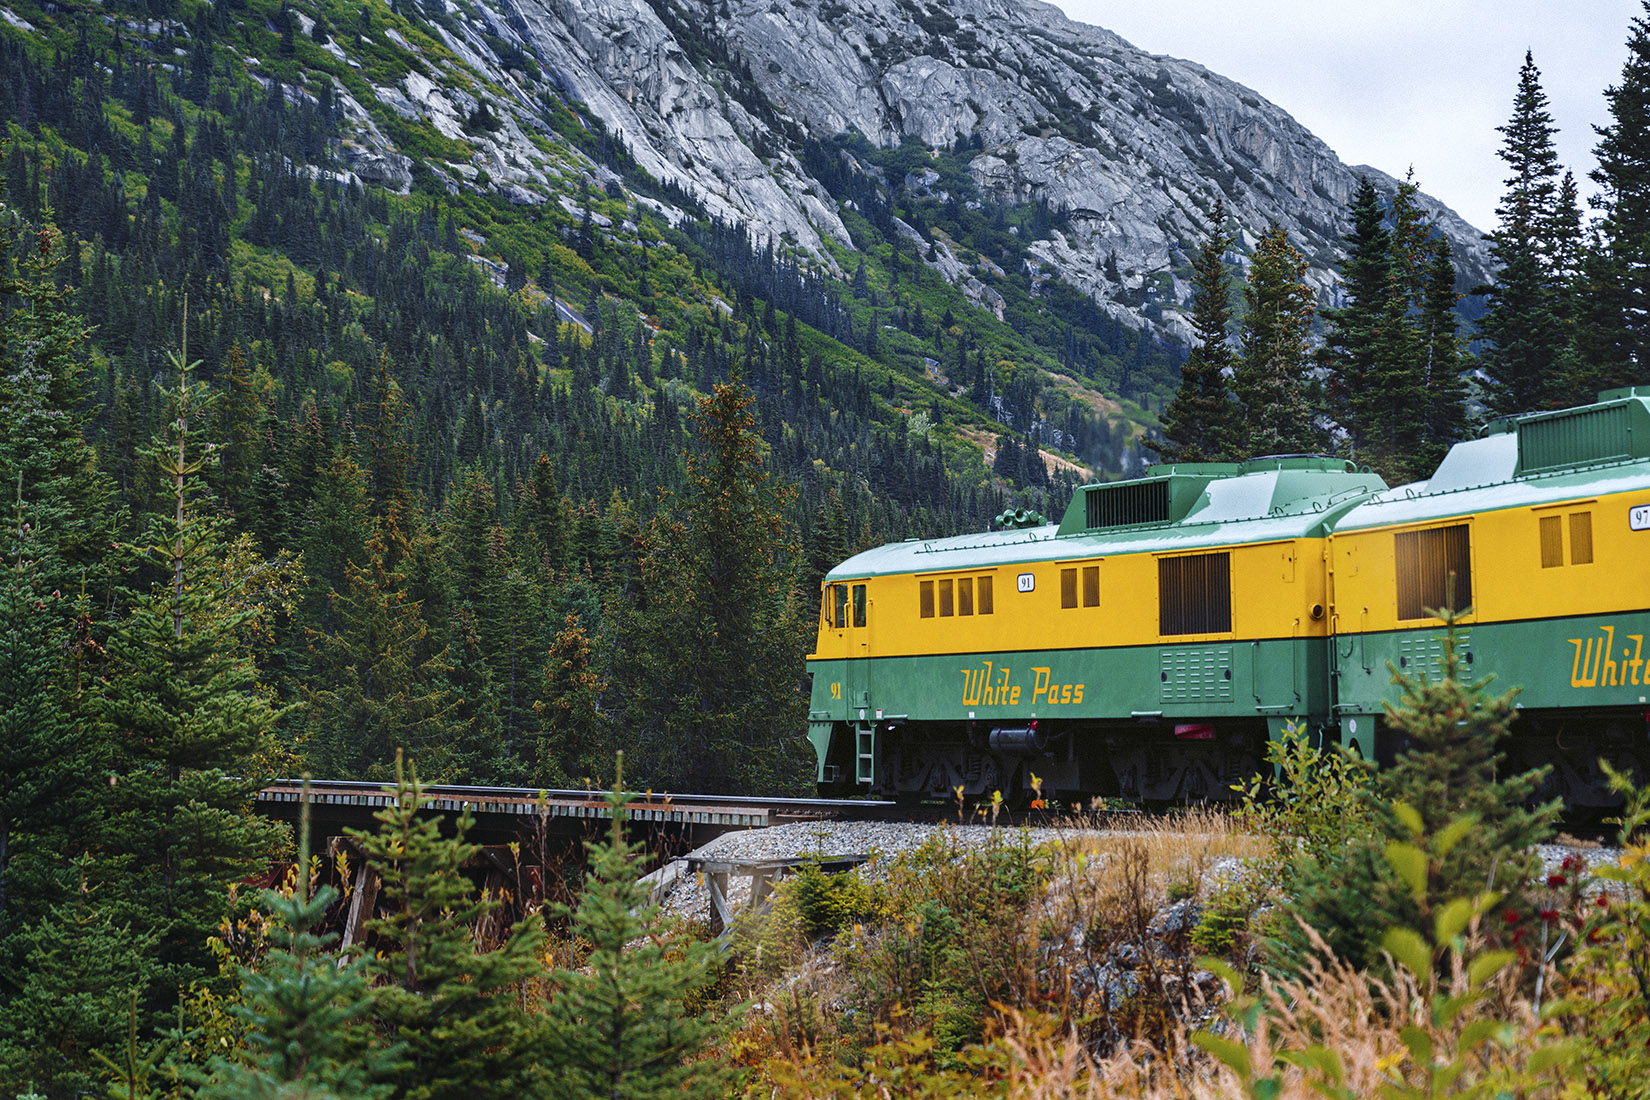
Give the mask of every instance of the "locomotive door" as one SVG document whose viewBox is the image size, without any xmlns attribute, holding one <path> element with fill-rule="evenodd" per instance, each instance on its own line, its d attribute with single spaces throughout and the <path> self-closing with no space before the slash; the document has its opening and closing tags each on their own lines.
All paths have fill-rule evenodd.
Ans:
<svg viewBox="0 0 1650 1100">
<path fill-rule="evenodd" d="M 845 688 L 851 715 L 860 720 L 871 720 L 870 701 L 868 604 L 867 587 L 863 582 L 851 585 L 846 613 L 848 652 L 845 674 Z"/>
<path fill-rule="evenodd" d="M 1286 644 L 1274 643 L 1268 647 L 1257 641 L 1251 643 L 1253 691 L 1257 710 L 1268 712 L 1293 709 L 1298 704 L 1298 692 L 1296 675 L 1298 640 L 1292 640 Z"/>
</svg>

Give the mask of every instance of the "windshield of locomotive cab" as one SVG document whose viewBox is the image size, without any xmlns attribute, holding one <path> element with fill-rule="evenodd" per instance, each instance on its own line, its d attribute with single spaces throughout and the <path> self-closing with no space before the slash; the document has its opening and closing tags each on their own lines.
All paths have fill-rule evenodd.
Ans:
<svg viewBox="0 0 1650 1100">
<path fill-rule="evenodd" d="M 846 629 L 848 622 L 847 613 L 848 599 L 849 595 L 847 586 L 838 584 L 829 586 L 827 613 L 827 623 L 837 629 Z"/>
</svg>

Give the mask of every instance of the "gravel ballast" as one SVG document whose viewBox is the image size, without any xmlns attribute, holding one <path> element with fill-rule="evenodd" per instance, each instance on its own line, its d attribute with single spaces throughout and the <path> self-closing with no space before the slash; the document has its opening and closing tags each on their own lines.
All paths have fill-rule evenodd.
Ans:
<svg viewBox="0 0 1650 1100">
<path fill-rule="evenodd" d="M 874 858 L 859 869 L 861 874 L 875 881 L 900 853 L 916 850 L 937 836 L 958 847 L 978 847 L 994 836 L 1018 843 L 1022 837 L 1034 844 L 1098 832 L 1091 829 L 1042 827 L 1006 830 L 988 825 L 939 824 L 863 821 L 820 821 L 728 832 L 655 873 L 660 902 L 666 913 L 692 920 L 706 920 L 710 911 L 709 895 L 701 875 L 686 873 L 686 858 L 709 858 L 740 861 L 796 859 L 809 856 L 830 857 L 867 854 Z M 1554 871 L 1568 855 L 1580 855 L 1591 866 L 1617 861 L 1620 848 L 1596 845 L 1545 844 L 1537 848 L 1546 871 Z M 729 901 L 737 910 L 749 896 L 750 878 L 733 878 L 729 883 Z M 1213 872 L 1231 871 L 1224 859 Z"/>
</svg>

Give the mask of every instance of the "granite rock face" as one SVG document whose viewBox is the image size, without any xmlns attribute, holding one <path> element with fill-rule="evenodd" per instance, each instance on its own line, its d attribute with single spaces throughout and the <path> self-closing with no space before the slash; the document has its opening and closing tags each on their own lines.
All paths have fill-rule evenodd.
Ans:
<svg viewBox="0 0 1650 1100">
<path fill-rule="evenodd" d="M 1218 192 L 1252 241 L 1274 220 L 1288 228 L 1296 246 L 1315 262 L 1311 279 L 1326 291 L 1332 282 L 1327 266 L 1340 252 L 1346 204 L 1365 173 L 1391 193 L 1398 181 L 1376 169 L 1349 167 L 1283 110 L 1253 92 L 1196 64 L 1140 52 L 1112 32 L 1070 21 L 1056 8 L 1036 0 L 727 0 L 727 14 L 716 25 L 748 60 L 750 72 L 783 113 L 813 134 L 856 129 L 879 144 L 915 137 L 933 146 L 977 136 L 984 148 L 971 164 L 982 194 L 1001 202 L 1046 201 L 1052 209 L 1070 212 L 1069 229 L 1037 247 L 1060 276 L 1114 306 L 1117 296 L 1165 281 L 1160 277 L 1184 261 L 1200 236 L 1203 215 Z M 1433 200 L 1422 201 L 1451 241 L 1464 285 L 1484 281 L 1491 260 L 1479 233 Z M 1110 256 L 1119 278 L 1106 275 Z"/>
<path fill-rule="evenodd" d="M 1245 231 L 1238 255 L 1274 220 L 1313 262 L 1310 279 L 1328 295 L 1349 198 L 1361 173 L 1390 193 L 1398 181 L 1374 169 L 1348 167 L 1320 140 L 1259 95 L 1194 63 L 1144 53 L 1109 31 L 1073 22 L 1051 5 L 1024 0 L 509 0 L 528 41 L 653 173 L 689 187 L 715 212 L 746 222 L 757 236 L 783 239 L 809 250 L 822 236 L 847 241 L 828 195 L 803 172 L 796 157 L 801 139 L 855 131 L 884 146 L 913 137 L 934 146 L 979 137 L 971 172 L 984 197 L 1001 203 L 1044 201 L 1071 216 L 1062 232 L 1037 245 L 1038 258 L 1121 316 L 1140 325 L 1147 296 L 1170 312 L 1161 323 L 1182 334 L 1186 286 L 1164 275 L 1190 258 L 1212 199 L 1219 193 Z M 1439 204 L 1422 200 L 1455 249 L 1463 286 L 1484 280 L 1491 260 L 1479 233 Z"/>
<path fill-rule="evenodd" d="M 584 102 L 626 146 L 640 165 L 656 178 L 686 187 L 713 215 L 749 226 L 759 239 L 777 240 L 817 254 L 823 233 L 846 243 L 848 236 L 827 194 L 803 173 L 792 150 L 773 144 L 767 126 L 721 89 L 713 71 L 701 71 L 650 5 L 638 0 L 505 0 L 511 23 L 571 98 Z M 765 159 L 752 148 L 759 144 L 771 150 Z"/>
<path fill-rule="evenodd" d="M 1077 23 L 1039 0 L 445 0 L 448 19 L 427 27 L 441 54 L 394 35 L 417 63 L 398 83 L 373 88 L 378 113 L 421 119 L 471 153 L 465 161 L 426 164 L 449 190 L 490 190 L 513 204 L 563 203 L 581 187 L 604 187 L 614 174 L 551 134 L 546 116 L 558 102 L 599 120 L 649 174 L 688 191 L 710 214 L 747 227 L 754 238 L 834 265 L 829 244 L 853 247 L 834 198 L 802 167 L 803 143 L 854 130 L 881 146 L 907 141 L 974 148 L 969 171 L 984 202 L 1043 203 L 1065 215 L 1052 237 L 1034 243 L 1035 279 L 1052 273 L 1086 292 L 1119 319 L 1185 336 L 1189 289 L 1181 278 L 1218 194 L 1242 229 L 1235 258 L 1240 264 L 1267 225 L 1279 222 L 1312 264 L 1309 277 L 1330 304 L 1349 197 L 1362 173 L 1390 193 L 1398 181 L 1374 169 L 1350 167 L 1287 114 L 1240 85 L 1190 62 L 1146 54 L 1109 31 Z M 340 108 L 353 126 L 344 156 L 359 179 L 405 191 L 413 181 L 413 162 L 387 140 L 369 111 L 338 88 Z M 1479 232 L 1423 195 L 1423 204 L 1452 244 L 1463 288 L 1487 280 L 1491 259 Z M 919 254 L 985 309 L 979 269 L 959 263 L 949 241 L 929 239 Z M 888 187 L 928 185 L 915 175 Z"/>
</svg>

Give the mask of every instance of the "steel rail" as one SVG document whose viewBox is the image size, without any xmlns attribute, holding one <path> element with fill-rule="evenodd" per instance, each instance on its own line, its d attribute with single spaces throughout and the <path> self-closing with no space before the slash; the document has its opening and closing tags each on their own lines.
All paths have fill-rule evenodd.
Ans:
<svg viewBox="0 0 1650 1100">
<path fill-rule="evenodd" d="M 688 794 L 649 791 L 631 793 L 626 813 L 632 820 L 737 827 L 762 827 L 789 821 L 893 813 L 895 803 L 874 801 Z M 605 792 L 592 789 L 552 789 L 434 784 L 420 787 L 427 808 L 439 811 L 535 816 L 541 813 L 552 818 L 607 818 L 610 814 Z M 390 805 L 394 798 L 394 784 L 343 780 L 309 780 L 310 799 L 317 806 L 344 806 L 369 809 Z M 273 780 L 254 796 L 257 803 L 271 808 L 299 801 L 304 779 Z"/>
</svg>

